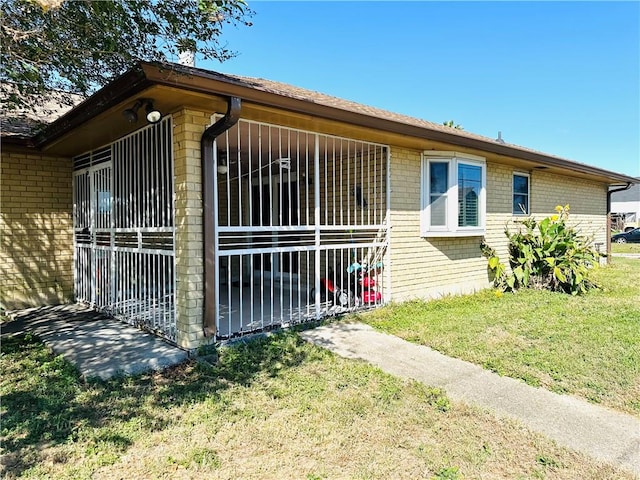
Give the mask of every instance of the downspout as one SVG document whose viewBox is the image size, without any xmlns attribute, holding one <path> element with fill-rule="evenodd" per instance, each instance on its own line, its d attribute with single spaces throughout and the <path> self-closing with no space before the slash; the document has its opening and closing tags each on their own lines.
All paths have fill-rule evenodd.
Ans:
<svg viewBox="0 0 640 480">
<path fill-rule="evenodd" d="M 607 244 L 606 248 L 607 256 L 607 263 L 610 263 L 611 255 L 611 195 L 614 193 L 624 191 L 629 189 L 633 184 L 628 182 L 626 186 L 624 187 L 612 190 L 608 190 L 607 195 L 606 211 L 607 213 L 607 235 L 606 239 Z"/>
<path fill-rule="evenodd" d="M 240 117 L 241 101 L 239 97 L 231 96 L 228 100 L 228 107 L 226 115 L 209 127 L 203 133 L 201 139 L 202 179 L 203 211 L 204 288 L 204 311 L 203 328 L 205 337 L 215 335 L 216 331 L 216 313 L 217 293 L 215 287 L 216 260 L 215 243 L 215 230 L 216 220 L 214 216 L 215 170 L 214 153 L 213 149 L 215 140 L 218 136 L 236 124 Z"/>
</svg>

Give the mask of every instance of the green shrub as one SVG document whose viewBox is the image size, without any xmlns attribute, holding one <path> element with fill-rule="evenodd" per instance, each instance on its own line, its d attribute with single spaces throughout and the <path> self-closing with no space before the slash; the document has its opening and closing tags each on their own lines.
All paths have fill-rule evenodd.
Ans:
<svg viewBox="0 0 640 480">
<path fill-rule="evenodd" d="M 509 241 L 509 263 L 511 267 L 510 274 L 494 250 L 484 242 L 481 247 L 484 255 L 488 257 L 488 266 L 494 277 L 495 286 L 506 291 L 514 291 L 521 288 L 545 289 L 553 291 L 575 294 L 583 293 L 597 286 L 589 277 L 593 267 L 598 265 L 599 253 L 593 248 L 591 240 L 580 236 L 576 230 L 568 225 L 569 205 L 556 207 L 556 214 L 538 221 L 532 217 L 516 222 L 521 226 L 512 232 L 505 228 L 505 234 Z"/>
</svg>

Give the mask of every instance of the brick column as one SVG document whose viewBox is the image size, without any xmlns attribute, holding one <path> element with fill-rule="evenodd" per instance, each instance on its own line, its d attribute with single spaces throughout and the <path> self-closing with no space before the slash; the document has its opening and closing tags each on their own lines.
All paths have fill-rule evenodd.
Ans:
<svg viewBox="0 0 640 480">
<path fill-rule="evenodd" d="M 210 115 L 204 112 L 188 109 L 184 109 L 173 114 L 174 136 L 175 209 L 176 235 L 176 303 L 177 345 L 187 349 L 194 349 L 213 340 L 204 336 L 203 327 L 203 300 L 204 296 L 203 265 L 202 187 L 200 141 L 203 132 L 210 123 Z"/>
</svg>

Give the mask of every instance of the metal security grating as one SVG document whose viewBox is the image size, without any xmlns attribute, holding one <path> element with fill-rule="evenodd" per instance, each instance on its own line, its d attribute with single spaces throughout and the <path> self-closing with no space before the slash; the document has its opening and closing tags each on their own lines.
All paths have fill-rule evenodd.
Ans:
<svg viewBox="0 0 640 480">
<path fill-rule="evenodd" d="M 217 138 L 214 155 L 217 165 L 215 188 L 216 232 L 215 236 L 216 282 L 218 295 L 217 336 L 222 339 L 346 312 L 375 307 L 383 304 L 388 295 L 388 283 L 383 269 L 388 241 L 388 149 L 383 145 L 325 135 L 240 119 L 236 125 Z"/>
<path fill-rule="evenodd" d="M 103 148 L 74 158 L 75 291 L 77 299 L 127 322 L 155 332 L 176 342 L 175 309 L 175 258 L 174 195 L 171 120 L 167 118 L 158 124 L 146 127 Z"/>
<path fill-rule="evenodd" d="M 107 163 L 111 162 L 111 146 L 106 147 L 74 157 L 73 162 L 74 167 L 74 171 L 77 171 L 83 169 L 103 163 Z"/>
</svg>

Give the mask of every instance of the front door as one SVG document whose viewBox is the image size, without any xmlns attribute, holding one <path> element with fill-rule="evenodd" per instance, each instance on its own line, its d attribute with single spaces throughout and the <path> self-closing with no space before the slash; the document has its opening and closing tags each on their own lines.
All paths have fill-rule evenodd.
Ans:
<svg viewBox="0 0 640 480">
<path fill-rule="evenodd" d="M 298 186 L 297 182 L 283 182 L 279 184 L 279 213 L 280 217 L 279 222 L 279 226 L 294 226 L 299 225 L 298 216 L 298 202 L 299 198 L 298 193 Z M 282 274 L 290 276 L 297 274 L 298 268 L 299 252 L 286 252 L 281 254 L 281 260 L 280 265 Z M 299 243 L 299 236 L 286 232 L 282 232 L 277 240 L 280 246 L 290 246 Z"/>
<path fill-rule="evenodd" d="M 264 227 L 265 232 L 253 232 L 253 242 L 257 245 L 264 245 L 271 244 L 274 248 L 272 253 L 253 254 L 253 265 L 254 275 L 263 275 L 268 271 L 271 278 L 289 277 L 297 275 L 299 260 L 299 252 L 279 252 L 278 247 L 287 247 L 296 244 L 299 240 L 299 236 L 283 231 L 273 231 L 268 227 L 299 226 L 298 191 L 298 183 L 294 181 L 288 181 L 275 177 L 270 182 L 267 178 L 262 185 L 252 185 L 251 225 Z"/>
</svg>

